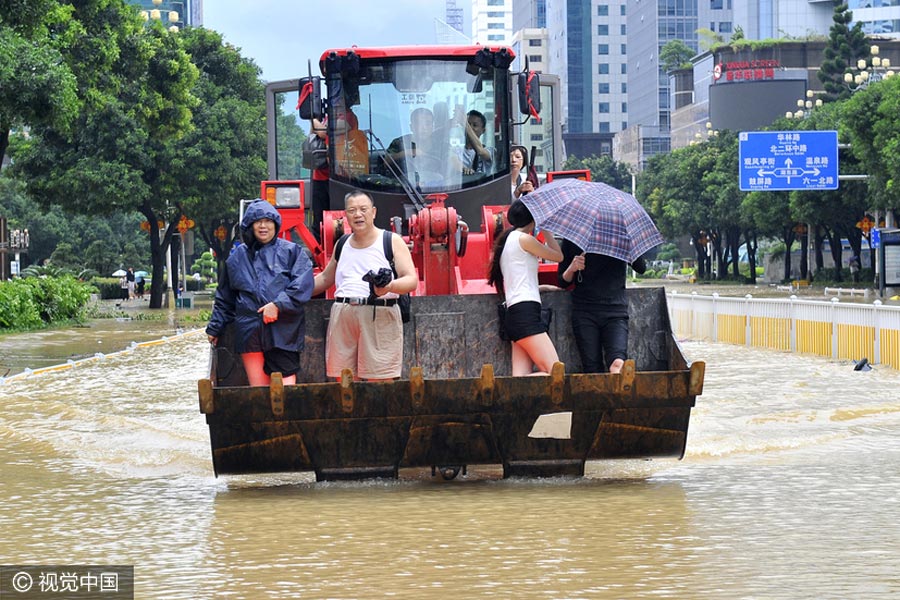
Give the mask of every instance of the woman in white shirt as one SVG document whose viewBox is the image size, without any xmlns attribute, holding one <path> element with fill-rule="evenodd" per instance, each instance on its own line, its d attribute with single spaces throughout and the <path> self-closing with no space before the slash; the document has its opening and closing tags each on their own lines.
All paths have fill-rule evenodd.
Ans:
<svg viewBox="0 0 900 600">
<path fill-rule="evenodd" d="M 558 355 L 541 319 L 541 303 L 538 282 L 538 260 L 543 259 L 555 262 L 562 260 L 563 256 L 558 243 L 550 232 L 544 231 L 546 245 L 534 238 L 534 220 L 528 208 L 520 201 L 516 200 L 510 205 L 507 215 L 510 226 L 495 242 L 488 283 L 505 295 L 507 309 L 505 321 L 502 325 L 512 343 L 512 376 L 549 374 L 553 364 L 558 361 Z"/>
</svg>

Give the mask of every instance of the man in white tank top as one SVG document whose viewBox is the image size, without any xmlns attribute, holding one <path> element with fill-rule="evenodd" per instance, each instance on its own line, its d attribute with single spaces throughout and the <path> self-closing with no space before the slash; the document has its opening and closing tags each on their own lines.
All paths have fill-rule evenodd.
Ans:
<svg viewBox="0 0 900 600">
<path fill-rule="evenodd" d="M 345 196 L 345 214 L 352 232 L 342 247 L 339 261 L 333 255 L 323 272 L 316 276 L 313 295 L 319 294 L 335 284 L 335 302 L 332 306 L 326 339 L 326 376 L 339 378 L 343 369 L 351 369 L 355 379 L 381 380 L 400 377 L 402 366 L 403 334 L 401 317 L 397 299 L 399 295 L 415 290 L 418 285 L 418 277 L 409 249 L 400 235 L 392 234 L 392 247 L 397 275 L 386 287 L 374 287 L 375 300 L 371 298 L 369 284 L 361 278 L 368 272 L 391 267 L 384 252 L 383 231 L 374 225 L 376 210 L 370 195 L 356 189 Z"/>
</svg>

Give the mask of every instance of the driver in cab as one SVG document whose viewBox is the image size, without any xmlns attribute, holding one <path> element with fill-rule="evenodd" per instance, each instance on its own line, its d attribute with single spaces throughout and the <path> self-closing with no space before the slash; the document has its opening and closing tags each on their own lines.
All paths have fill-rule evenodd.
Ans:
<svg viewBox="0 0 900 600">
<path fill-rule="evenodd" d="M 387 155 L 397 163 L 403 171 L 411 178 L 415 177 L 414 183 L 424 183 L 436 177 L 443 171 L 440 145 L 434 130 L 434 120 L 433 113 L 427 108 L 421 107 L 413 110 L 410 116 L 410 133 L 394 139 L 387 149 Z"/>
</svg>

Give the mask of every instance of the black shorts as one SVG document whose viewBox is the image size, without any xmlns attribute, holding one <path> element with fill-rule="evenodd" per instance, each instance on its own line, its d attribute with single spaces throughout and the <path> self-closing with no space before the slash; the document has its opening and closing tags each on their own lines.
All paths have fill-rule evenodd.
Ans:
<svg viewBox="0 0 900 600">
<path fill-rule="evenodd" d="M 275 372 L 279 372 L 286 377 L 296 374 L 300 370 L 299 357 L 299 352 L 275 348 L 264 352 L 264 372 L 270 375 Z"/>
<path fill-rule="evenodd" d="M 507 334 L 510 340 L 517 341 L 535 335 L 547 332 L 547 327 L 542 323 L 541 314 L 541 305 L 539 302 L 528 301 L 515 304 L 507 308 L 506 316 L 504 326 Z"/>
</svg>

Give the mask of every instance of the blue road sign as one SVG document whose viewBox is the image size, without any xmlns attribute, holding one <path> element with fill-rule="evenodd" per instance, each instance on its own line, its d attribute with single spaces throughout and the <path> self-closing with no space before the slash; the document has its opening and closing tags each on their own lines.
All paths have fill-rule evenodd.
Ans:
<svg viewBox="0 0 900 600">
<path fill-rule="evenodd" d="M 772 132 L 739 132 L 739 160 L 740 190 L 745 191 L 826 190 L 838 189 L 838 143 L 836 131 L 776 131 Z"/>
</svg>

